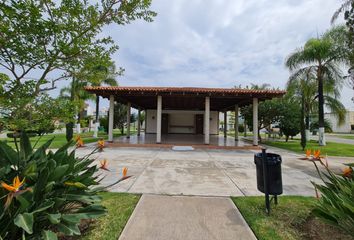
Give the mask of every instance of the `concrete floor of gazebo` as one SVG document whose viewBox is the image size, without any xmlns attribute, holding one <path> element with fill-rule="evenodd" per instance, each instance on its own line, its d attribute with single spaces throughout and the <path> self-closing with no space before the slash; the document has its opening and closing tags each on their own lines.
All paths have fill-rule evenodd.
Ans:
<svg viewBox="0 0 354 240">
<path fill-rule="evenodd" d="M 161 140 L 162 144 L 156 144 L 156 134 L 149 134 L 141 133 L 141 136 L 133 135 L 128 138 L 124 136 L 114 139 L 114 142 L 108 145 L 112 147 L 117 146 L 125 146 L 140 147 L 138 146 L 147 147 L 161 147 L 184 146 L 192 146 L 196 148 L 205 148 L 236 149 L 259 149 L 259 147 L 255 147 L 251 144 L 240 139 L 237 142 L 233 137 L 227 136 L 226 138 L 222 135 L 210 135 L 210 144 L 205 146 L 204 141 L 204 135 L 188 134 L 162 134 Z"/>
</svg>

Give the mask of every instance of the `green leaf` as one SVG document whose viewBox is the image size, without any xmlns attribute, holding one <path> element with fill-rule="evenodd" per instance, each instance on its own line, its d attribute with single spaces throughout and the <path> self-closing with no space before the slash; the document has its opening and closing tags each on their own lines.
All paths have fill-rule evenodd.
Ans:
<svg viewBox="0 0 354 240">
<path fill-rule="evenodd" d="M 49 214 L 47 215 L 50 222 L 54 224 L 56 224 L 60 223 L 61 215 L 62 214 L 58 213 L 56 214 Z"/>
<path fill-rule="evenodd" d="M 33 151 L 29 138 L 24 130 L 21 134 L 20 141 L 20 153 L 24 158 L 25 159 L 29 157 L 32 153 Z"/>
<path fill-rule="evenodd" d="M 26 211 L 28 207 L 29 207 L 31 203 L 24 197 L 20 195 L 19 194 L 16 198 L 20 203 L 20 212 Z"/>
<path fill-rule="evenodd" d="M 47 210 L 47 209 L 52 207 L 54 204 L 54 202 L 52 201 L 47 201 L 42 204 L 34 211 L 31 213 L 36 213 L 41 212 Z"/>
<path fill-rule="evenodd" d="M 66 235 L 72 236 L 75 235 L 79 235 L 81 234 L 79 229 L 77 225 L 76 224 L 72 224 L 68 223 L 69 224 L 63 224 L 61 223 L 57 225 L 59 231 L 65 234 Z"/>
<path fill-rule="evenodd" d="M 37 165 L 35 161 L 34 161 L 30 163 L 29 163 L 25 169 L 23 173 L 23 176 L 32 179 L 36 178 L 37 174 Z"/>
<path fill-rule="evenodd" d="M 44 240 L 56 240 L 58 239 L 57 235 L 53 232 L 49 230 L 45 230 L 47 231 L 42 231 L 42 235 Z"/>
<path fill-rule="evenodd" d="M 50 180 L 58 180 L 63 177 L 66 173 L 69 167 L 69 165 L 67 164 L 64 165 L 56 167 L 54 171 L 49 177 Z"/>
<path fill-rule="evenodd" d="M 26 231 L 28 234 L 32 234 L 33 232 L 33 224 L 34 220 L 33 217 L 33 213 L 24 213 L 22 214 L 18 214 L 14 220 L 14 224 L 19 227 Z"/>
<path fill-rule="evenodd" d="M 55 182 L 53 181 L 49 182 L 48 182 L 45 188 L 45 192 L 50 192 L 53 188 L 55 184 Z"/>
<path fill-rule="evenodd" d="M 3 159 L 9 163 L 13 165 L 17 165 L 18 163 L 18 155 L 16 151 L 4 142 L 0 141 L 0 160 Z"/>
</svg>

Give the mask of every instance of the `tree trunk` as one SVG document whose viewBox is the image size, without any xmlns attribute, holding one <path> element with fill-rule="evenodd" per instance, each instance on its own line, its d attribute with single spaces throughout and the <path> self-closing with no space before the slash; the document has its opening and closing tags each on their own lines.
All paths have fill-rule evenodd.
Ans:
<svg viewBox="0 0 354 240">
<path fill-rule="evenodd" d="M 260 133 L 260 126 L 258 129 L 258 136 L 259 142 L 262 142 L 262 139 Z"/>
<path fill-rule="evenodd" d="M 305 124 L 304 119 L 305 111 L 305 107 L 304 100 L 305 102 L 304 95 L 302 92 L 301 107 L 301 126 L 300 124 L 301 132 L 301 143 L 302 149 L 304 152 L 306 145 L 306 140 L 307 142 L 306 135 Z"/>
<path fill-rule="evenodd" d="M 321 65 L 320 65 L 317 71 L 318 87 L 318 97 L 319 105 L 318 103 L 319 121 L 319 145 L 321 146 L 325 146 L 326 144 L 324 133 L 324 103 L 323 86 L 323 82 L 322 69 Z"/>
<path fill-rule="evenodd" d="M 68 142 L 72 140 L 73 136 L 73 127 L 74 123 L 72 122 L 68 122 L 70 123 L 66 123 L 66 139 Z"/>
<path fill-rule="evenodd" d="M 310 141 L 310 119 L 309 112 L 307 112 L 305 118 L 305 131 L 306 141 Z"/>
<path fill-rule="evenodd" d="M 289 138 L 289 136 L 287 134 L 286 137 L 285 141 L 288 142 Z"/>
<path fill-rule="evenodd" d="M 99 119 L 99 95 L 96 95 L 96 113 L 95 122 L 98 123 Z"/>
<path fill-rule="evenodd" d="M 74 118 L 73 120 L 67 123 L 66 124 L 66 139 L 68 142 L 72 140 L 73 136 Z M 71 87 L 70 100 L 73 102 L 75 99 L 75 77 L 72 78 Z"/>
</svg>

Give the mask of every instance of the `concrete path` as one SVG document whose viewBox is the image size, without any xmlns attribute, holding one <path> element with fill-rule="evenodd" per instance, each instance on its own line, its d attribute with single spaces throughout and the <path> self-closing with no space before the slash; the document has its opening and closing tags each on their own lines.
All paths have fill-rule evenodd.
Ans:
<svg viewBox="0 0 354 240">
<path fill-rule="evenodd" d="M 149 148 L 107 148 L 102 152 L 94 155 L 97 159 L 97 165 L 101 159 L 107 159 L 110 172 L 102 171 L 101 173 L 106 176 L 102 183 L 104 185 L 108 185 L 116 181 L 120 176 L 123 167 L 128 167 L 128 174 L 134 176 L 129 179 L 113 187 L 108 190 L 119 192 L 142 193 L 173 195 L 212 196 L 241 196 L 260 195 L 261 193 L 257 190 L 256 179 L 256 173 L 254 161 L 254 151 L 216 150 L 204 149 L 200 150 L 180 152 L 169 149 Z M 282 170 L 284 193 L 286 195 L 297 195 L 314 196 L 314 189 L 310 181 L 319 181 L 313 164 L 309 161 L 299 160 L 300 155 L 274 148 L 270 148 L 269 152 L 279 153 L 283 158 Z M 331 168 L 338 169 L 345 167 L 341 163 L 348 162 L 352 162 L 354 158 L 334 158 L 330 157 L 329 161 Z M 85 155 L 92 151 L 92 148 L 86 147 L 78 150 L 78 155 Z"/>
<path fill-rule="evenodd" d="M 144 195 L 139 202 L 118 240 L 214 240 L 233 240 L 237 239 L 248 240 L 256 240 L 256 238 L 233 203 L 230 198 L 210 197 L 192 197 L 170 196 Z"/>
</svg>

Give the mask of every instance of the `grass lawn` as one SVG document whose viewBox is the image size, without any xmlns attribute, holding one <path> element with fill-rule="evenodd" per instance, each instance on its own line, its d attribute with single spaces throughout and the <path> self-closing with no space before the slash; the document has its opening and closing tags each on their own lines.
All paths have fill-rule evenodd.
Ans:
<svg viewBox="0 0 354 240">
<path fill-rule="evenodd" d="M 100 218 L 92 223 L 89 228 L 79 240 L 107 240 L 118 239 L 121 233 L 133 211 L 140 198 L 140 195 L 121 193 L 106 192 L 102 194 L 103 199 L 102 203 L 108 210 L 105 216 Z"/>
<path fill-rule="evenodd" d="M 313 140 L 309 141 L 311 142 L 307 142 L 306 149 L 320 149 L 323 155 L 336 156 L 350 157 L 354 157 L 354 146 L 350 144 L 327 142 L 327 146 L 319 146 L 317 142 Z M 300 140 L 289 140 L 289 142 L 281 141 L 266 141 L 261 143 L 263 144 L 284 149 L 292 151 L 299 153 L 304 153 L 301 146 L 300 145 Z"/>
<path fill-rule="evenodd" d="M 45 143 L 49 140 L 53 138 L 55 139 L 53 141 L 49 148 L 55 149 L 60 147 L 67 143 L 66 139 L 65 134 L 53 134 L 55 133 L 51 134 L 44 135 L 40 137 L 38 136 L 30 138 L 30 139 L 32 146 L 38 141 L 36 147 L 40 146 Z M 88 143 L 97 142 L 99 138 L 103 138 L 106 140 L 108 139 L 108 135 L 104 132 L 99 132 L 98 137 L 98 138 L 91 137 L 93 136 L 93 132 L 87 132 L 85 133 L 81 133 L 80 135 L 85 143 Z M 10 138 L 5 138 L 1 139 L 0 137 L 0 141 L 2 140 L 7 142 L 10 146 L 15 147 L 14 139 Z M 114 137 L 118 137 L 122 135 L 118 129 L 114 133 Z M 75 133 L 74 136 L 74 141 L 77 135 Z M 132 134 L 136 133 L 133 131 L 131 131 L 131 135 Z"/>
<path fill-rule="evenodd" d="M 337 228 L 324 223 L 312 215 L 312 210 L 317 199 L 311 197 L 289 196 L 281 196 L 277 199 L 279 200 L 277 207 L 272 203 L 271 207 L 272 207 L 271 213 L 268 217 L 264 210 L 264 197 L 236 197 L 232 199 L 259 240 L 284 240 L 321 239 L 325 240 L 334 239 L 353 239 L 348 236 L 341 233 L 341 230 Z"/>
</svg>

